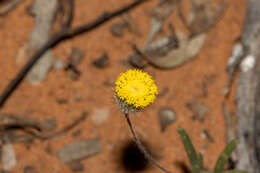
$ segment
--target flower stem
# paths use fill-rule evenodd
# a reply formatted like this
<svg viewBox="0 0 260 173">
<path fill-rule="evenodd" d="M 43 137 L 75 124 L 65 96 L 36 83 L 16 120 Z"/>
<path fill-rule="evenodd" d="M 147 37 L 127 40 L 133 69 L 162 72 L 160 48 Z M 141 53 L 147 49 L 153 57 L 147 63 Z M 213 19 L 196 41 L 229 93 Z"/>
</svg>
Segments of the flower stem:
<svg viewBox="0 0 260 173">
<path fill-rule="evenodd" d="M 156 167 L 163 171 L 163 172 L 168 173 L 172 173 L 163 167 L 157 162 L 156 162 L 145 148 L 141 142 L 137 137 L 131 122 L 129 116 L 129 114 L 125 113 L 125 117 L 126 119 L 132 134 L 136 144 L 139 149 L 144 155 L 147 160 Z"/>
</svg>

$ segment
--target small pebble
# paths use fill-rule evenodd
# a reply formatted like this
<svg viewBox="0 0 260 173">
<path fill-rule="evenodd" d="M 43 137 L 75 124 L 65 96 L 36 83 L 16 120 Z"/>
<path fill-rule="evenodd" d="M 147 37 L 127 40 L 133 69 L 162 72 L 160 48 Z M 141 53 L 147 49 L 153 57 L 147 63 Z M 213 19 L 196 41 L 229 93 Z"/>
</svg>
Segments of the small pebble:
<svg viewBox="0 0 260 173">
<path fill-rule="evenodd" d="M 59 98 L 61 99 L 57 99 L 56 102 L 59 104 L 67 104 L 68 102 L 68 100 L 64 98 Z"/>
<path fill-rule="evenodd" d="M 107 108 L 100 108 L 95 110 L 93 115 L 91 117 L 92 122 L 96 125 L 100 126 L 101 125 L 108 119 L 109 115 L 109 109 Z"/>
<path fill-rule="evenodd" d="M 27 166 L 25 167 L 24 168 L 24 173 L 36 173 L 36 171 L 34 167 L 32 166 Z"/>
<path fill-rule="evenodd" d="M 202 122 L 204 121 L 205 117 L 210 111 L 211 110 L 207 107 L 208 106 L 202 103 L 194 103 L 188 102 L 187 104 L 186 102 L 186 107 L 193 113 L 192 118 L 194 120 L 198 119 L 199 120 Z"/>
<path fill-rule="evenodd" d="M 71 55 L 69 56 L 67 66 L 66 64 L 65 70 L 72 80 L 76 81 L 77 80 L 78 80 L 81 73 L 80 68 L 79 70 L 79 66 L 83 58 L 85 53 L 81 50 L 78 48 L 73 47 L 71 51 Z"/>
<path fill-rule="evenodd" d="M 81 135 L 82 134 L 82 130 L 80 129 L 75 131 L 74 131 L 71 136 L 73 137 L 77 137 Z"/>
<path fill-rule="evenodd" d="M 85 158 L 88 157 L 92 156 L 101 152 L 101 145 L 99 140 L 97 139 L 90 139 L 86 140 L 83 140 L 75 142 L 66 146 L 58 152 L 58 156 L 60 160 L 64 163 L 69 163 L 76 160 L 80 160 Z"/>
<path fill-rule="evenodd" d="M 128 59 L 129 62 L 133 67 L 143 69 L 145 66 L 144 62 L 141 56 L 142 55 L 137 54 L 139 53 L 135 53 L 131 55 L 130 55 Z"/>
<path fill-rule="evenodd" d="M 215 140 L 214 139 L 211 135 L 208 130 L 205 129 L 201 132 L 203 133 L 201 134 L 203 138 L 206 138 L 209 142 L 214 143 Z"/>
<path fill-rule="evenodd" d="M 127 24 L 124 22 L 120 22 L 113 24 L 110 28 L 110 32 L 111 32 L 113 36 L 118 37 L 122 37 L 124 33 L 124 29 L 125 29 Z"/>
<path fill-rule="evenodd" d="M 104 53 L 103 55 L 92 62 L 93 65 L 98 68 L 106 68 L 104 67 L 108 66 L 109 62 L 109 55 L 108 57 L 107 53 Z"/>
<path fill-rule="evenodd" d="M 69 164 L 70 167 L 73 172 L 80 172 L 84 171 L 84 165 L 78 160 L 74 160 L 76 161 L 73 161 L 70 163 Z"/>
<path fill-rule="evenodd" d="M 115 87 L 115 83 L 108 80 L 107 80 L 103 82 L 103 85 L 109 87 Z"/>
<path fill-rule="evenodd" d="M 17 163 L 16 155 L 12 144 L 10 143 L 5 143 L 2 145 L 1 158 L 2 166 L 4 171 L 10 171 Z"/>
<path fill-rule="evenodd" d="M 164 132 L 167 127 L 173 123 L 176 119 L 176 113 L 170 108 L 162 108 L 159 110 L 158 117 L 160 124 L 161 128 L 161 131 Z"/>
<path fill-rule="evenodd" d="M 76 68 L 79 66 L 85 54 L 85 52 L 78 48 L 74 47 L 71 49 L 71 54 L 68 59 L 69 59 L 69 61 L 68 66 L 70 65 L 71 67 Z M 68 68 L 70 67 L 66 67 Z"/>
<path fill-rule="evenodd" d="M 55 118 L 46 118 L 43 122 L 43 126 L 45 130 L 52 130 L 56 129 L 57 125 L 57 122 Z"/>
<path fill-rule="evenodd" d="M 76 93 L 75 98 L 74 96 L 74 100 L 77 102 L 80 102 L 82 99 L 80 93 Z"/>
<path fill-rule="evenodd" d="M 169 89 L 166 85 L 166 87 L 164 87 L 160 93 L 159 93 L 157 97 L 162 97 L 166 95 L 169 91 Z"/>
<path fill-rule="evenodd" d="M 50 144 L 48 144 L 45 149 L 46 153 L 47 153 L 51 155 L 55 154 L 54 153 L 53 149 Z"/>
</svg>

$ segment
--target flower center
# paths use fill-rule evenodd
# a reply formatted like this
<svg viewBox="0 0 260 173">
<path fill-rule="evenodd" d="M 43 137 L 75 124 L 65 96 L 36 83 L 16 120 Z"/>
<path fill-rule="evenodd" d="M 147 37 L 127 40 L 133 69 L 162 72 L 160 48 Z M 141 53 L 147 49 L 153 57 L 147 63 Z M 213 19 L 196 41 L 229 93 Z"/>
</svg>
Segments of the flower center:
<svg viewBox="0 0 260 173">
<path fill-rule="evenodd" d="M 144 85 L 142 82 L 136 80 L 134 81 L 129 82 L 128 86 L 133 95 L 135 95 L 142 94 L 145 86 Z"/>
<path fill-rule="evenodd" d="M 135 87 L 133 87 L 132 90 L 133 93 L 137 93 L 138 91 L 139 90 Z"/>
</svg>

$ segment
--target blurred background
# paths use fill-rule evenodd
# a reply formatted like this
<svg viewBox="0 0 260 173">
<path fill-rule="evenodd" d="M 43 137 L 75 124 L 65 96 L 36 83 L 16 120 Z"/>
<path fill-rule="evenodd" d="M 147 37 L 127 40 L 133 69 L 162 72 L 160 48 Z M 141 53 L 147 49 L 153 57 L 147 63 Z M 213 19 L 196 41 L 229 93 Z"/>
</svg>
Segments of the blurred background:
<svg viewBox="0 0 260 173">
<path fill-rule="evenodd" d="M 246 0 L 153 0 L 141 1 L 118 14 L 112 13 L 131 4 L 135 0 L 87 0 L 0 0 L 0 93 L 4 92 L 10 83 L 33 57 L 42 50 L 37 63 L 33 63 L 32 69 L 27 69 L 26 77 L 14 88 L 7 100 L 2 100 L 0 112 L 1 140 L 1 172 L 23 173 L 70 173 L 75 172 L 98 173 L 118 173 L 133 172 L 156 173 L 161 171 L 147 163 L 135 145 L 123 114 L 118 108 L 114 99 L 114 83 L 120 73 L 133 68 L 141 69 L 153 76 L 159 91 L 158 97 L 152 105 L 130 117 L 139 137 L 156 161 L 174 173 L 190 173 L 186 154 L 177 130 L 180 125 L 187 131 L 197 150 L 203 154 L 206 167 L 213 168 L 220 153 L 230 139 L 236 137 L 237 121 L 235 100 L 237 91 L 237 74 L 233 68 L 228 68 L 234 55 L 234 46 L 241 42 L 241 37 L 246 11 Z M 233 156 L 227 167 L 234 167 L 239 157 Z M 94 22 L 100 22 L 99 24 L 90 26 Z"/>
</svg>

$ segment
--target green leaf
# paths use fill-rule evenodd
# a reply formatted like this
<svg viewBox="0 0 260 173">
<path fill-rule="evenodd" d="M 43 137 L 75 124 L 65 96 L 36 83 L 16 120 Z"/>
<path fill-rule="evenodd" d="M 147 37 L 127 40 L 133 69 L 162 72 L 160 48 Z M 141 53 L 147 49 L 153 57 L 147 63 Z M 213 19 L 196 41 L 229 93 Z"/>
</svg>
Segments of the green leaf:
<svg viewBox="0 0 260 173">
<path fill-rule="evenodd" d="M 203 169 L 203 155 L 200 153 L 198 153 L 198 160 L 197 161 L 199 165 L 200 170 Z"/>
<path fill-rule="evenodd" d="M 202 163 L 202 158 L 200 154 L 199 158 L 196 153 L 195 149 L 188 135 L 184 129 L 180 127 L 178 129 L 178 133 L 179 133 L 182 139 L 183 144 L 189 159 L 192 171 L 192 173 L 199 173 L 200 171 L 200 170 Z"/>
<path fill-rule="evenodd" d="M 228 160 L 228 159 L 235 148 L 237 144 L 237 140 L 235 139 L 233 140 L 228 144 L 220 155 L 214 169 L 214 173 L 223 173 L 224 171 L 224 166 Z"/>
<path fill-rule="evenodd" d="M 248 171 L 244 171 L 236 170 L 229 170 L 224 172 L 225 173 L 250 173 Z"/>
</svg>

